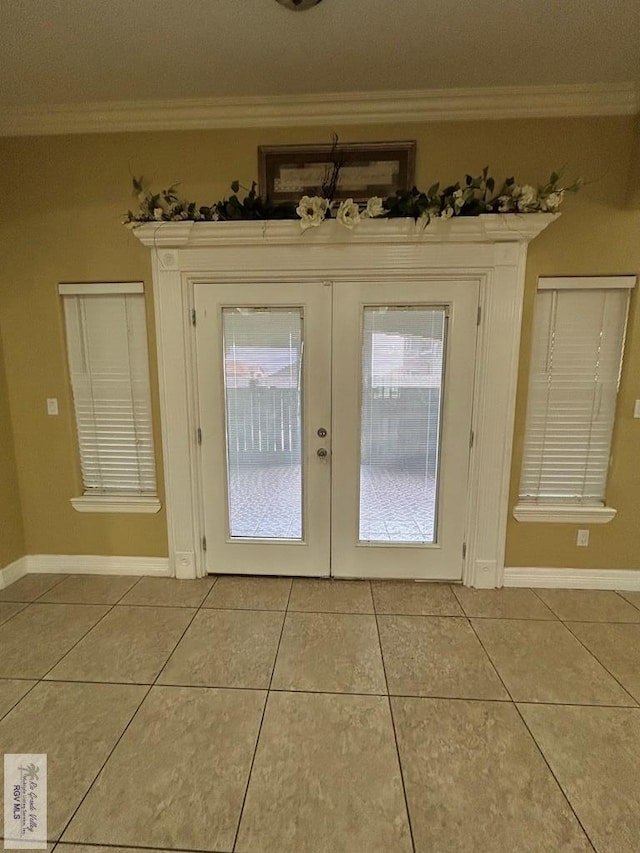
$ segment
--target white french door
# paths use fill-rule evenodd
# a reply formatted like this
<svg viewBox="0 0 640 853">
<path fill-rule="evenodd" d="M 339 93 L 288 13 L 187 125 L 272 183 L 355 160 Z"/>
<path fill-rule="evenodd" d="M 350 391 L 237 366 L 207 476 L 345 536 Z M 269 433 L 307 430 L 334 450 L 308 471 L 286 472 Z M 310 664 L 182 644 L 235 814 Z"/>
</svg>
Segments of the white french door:
<svg viewBox="0 0 640 853">
<path fill-rule="evenodd" d="M 479 285 L 469 281 L 340 281 L 335 282 L 195 284 L 198 391 L 200 415 L 203 516 L 207 543 L 206 564 L 209 572 L 322 576 L 459 579 L 462 572 Z"/>
</svg>

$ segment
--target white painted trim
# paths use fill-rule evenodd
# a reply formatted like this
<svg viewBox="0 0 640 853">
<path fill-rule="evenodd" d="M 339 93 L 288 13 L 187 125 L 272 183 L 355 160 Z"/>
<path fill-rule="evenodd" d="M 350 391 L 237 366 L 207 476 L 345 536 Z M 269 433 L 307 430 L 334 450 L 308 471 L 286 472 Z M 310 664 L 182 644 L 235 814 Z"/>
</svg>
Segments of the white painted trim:
<svg viewBox="0 0 640 853">
<path fill-rule="evenodd" d="M 633 570 L 562 568 L 507 567 L 504 571 L 504 587 L 515 587 L 620 590 L 640 591 L 640 568 Z"/>
<path fill-rule="evenodd" d="M 144 292 L 144 286 L 143 282 L 87 282 L 83 283 L 60 283 L 58 287 L 59 294 L 63 296 L 76 295 L 102 295 L 125 294 L 138 294 Z"/>
<path fill-rule="evenodd" d="M 333 93 L 323 94 L 225 97 L 221 98 L 5 106 L 0 114 L 0 136 L 12 136 L 226 128 L 323 126 L 357 124 L 384 124 L 404 122 L 448 121 L 616 115 L 633 115 L 639 111 L 640 104 L 637 85 L 633 82 L 598 84 L 560 84 L 552 85 Z"/>
<path fill-rule="evenodd" d="M 147 496 L 86 495 L 69 499 L 75 511 L 86 513 L 143 513 L 156 514 L 161 508 L 161 503 L 157 497 Z"/>
<path fill-rule="evenodd" d="M 520 522 L 555 523 L 573 523 L 604 524 L 609 522 L 615 517 L 617 510 L 611 507 L 595 506 L 526 503 L 518 503 L 513 510 L 513 516 Z"/>
<path fill-rule="evenodd" d="M 28 573 L 52 573 L 75 574 L 160 576 L 170 576 L 169 561 L 167 557 L 144 557 L 89 555 L 30 555 L 25 558 Z"/>
<path fill-rule="evenodd" d="M 621 276 L 574 276 L 552 277 L 540 277 L 538 280 L 538 290 L 559 290 L 612 289 L 631 289 L 635 287 L 636 283 L 636 276 L 630 275 L 623 275 Z"/>
<path fill-rule="evenodd" d="M 178 577 L 196 577 L 204 574 L 202 500 L 199 468 L 197 382 L 191 314 L 195 282 L 256 283 L 320 280 L 368 280 L 382 276 L 390 282 L 403 279 L 480 282 L 482 321 L 479 329 L 474 396 L 474 440 L 469 481 L 463 582 L 469 586 L 488 587 L 502 586 L 522 305 L 527 243 L 557 218 L 554 214 L 494 215 L 435 221 L 425 228 L 411 220 L 367 220 L 351 232 L 333 220 L 302 233 L 298 221 L 277 222 L 145 223 L 132 231 L 152 252 L 167 518 L 171 572 Z"/>
<path fill-rule="evenodd" d="M 325 221 L 318 227 L 301 231 L 299 220 L 196 222 L 147 222 L 133 228 L 132 233 L 145 245 L 154 249 L 205 249 L 239 246 L 290 246 L 300 248 L 320 247 L 326 253 L 332 245 L 365 245 L 376 246 L 394 244 L 418 245 L 451 243 L 464 244 L 528 243 L 560 215 L 550 213 L 514 214 L 484 214 L 474 217 L 458 217 L 447 220 L 435 219 L 426 226 L 409 218 L 377 219 L 364 219 L 352 231 L 333 219 Z M 160 271 L 173 271 L 184 261 L 175 250 L 160 254 Z M 273 260 L 265 258 L 265 269 L 272 269 Z"/>
<path fill-rule="evenodd" d="M 15 561 L 0 569 L 0 591 L 27 574 L 28 570 L 27 563 L 28 557 L 22 557 Z"/>
</svg>

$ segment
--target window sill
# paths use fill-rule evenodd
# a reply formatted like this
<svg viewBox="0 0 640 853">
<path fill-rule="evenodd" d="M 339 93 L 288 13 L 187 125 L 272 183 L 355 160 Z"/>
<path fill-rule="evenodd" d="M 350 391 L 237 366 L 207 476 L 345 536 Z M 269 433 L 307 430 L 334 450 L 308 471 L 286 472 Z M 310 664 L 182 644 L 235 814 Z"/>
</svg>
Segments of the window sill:
<svg viewBox="0 0 640 853">
<path fill-rule="evenodd" d="M 617 511 L 610 507 L 573 505 L 520 503 L 513 508 L 513 516 L 520 522 L 557 523 L 573 523 L 604 524 L 610 522 L 615 516 Z"/>
<path fill-rule="evenodd" d="M 79 512 L 102 513 L 146 513 L 155 514 L 160 510 L 161 504 L 158 498 L 153 496 L 130 496 L 108 495 L 86 495 L 79 497 L 71 498 L 71 503 L 74 509 Z"/>
</svg>

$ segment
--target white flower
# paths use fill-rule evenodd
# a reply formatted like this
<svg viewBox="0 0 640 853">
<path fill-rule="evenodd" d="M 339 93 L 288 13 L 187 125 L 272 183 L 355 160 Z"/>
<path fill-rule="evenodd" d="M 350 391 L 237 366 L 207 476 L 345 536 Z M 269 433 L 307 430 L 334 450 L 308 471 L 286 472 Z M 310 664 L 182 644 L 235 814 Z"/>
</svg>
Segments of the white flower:
<svg viewBox="0 0 640 853">
<path fill-rule="evenodd" d="M 317 196 L 313 197 L 303 196 L 300 200 L 298 207 L 296 209 L 296 213 L 300 216 L 301 222 L 300 222 L 302 230 L 314 226 L 319 226 L 324 219 L 328 208 L 328 204 L 327 200 Z"/>
<path fill-rule="evenodd" d="M 385 213 L 385 209 L 383 205 L 383 200 L 379 197 L 375 196 L 368 199 L 365 210 L 363 212 L 363 216 L 373 218 L 381 216 Z"/>
<path fill-rule="evenodd" d="M 351 198 L 343 201 L 341 203 L 336 214 L 336 219 L 349 229 L 351 229 L 360 222 L 361 219 L 358 205 Z"/>
<path fill-rule="evenodd" d="M 503 213 L 506 212 L 511 212 L 513 209 L 513 198 L 507 195 L 504 195 L 499 197 L 498 201 L 499 203 L 498 211 Z"/>
<path fill-rule="evenodd" d="M 153 211 L 153 216 L 155 220 L 161 220 L 163 219 L 164 211 L 162 207 L 156 207 Z"/>
<path fill-rule="evenodd" d="M 449 205 L 442 210 L 440 214 L 440 218 L 447 220 L 451 218 L 454 214 L 454 210 Z"/>
<path fill-rule="evenodd" d="M 538 201 L 536 189 L 529 185 L 525 185 L 520 188 L 517 198 L 517 206 L 520 211 L 522 211 L 535 205 Z"/>
<path fill-rule="evenodd" d="M 545 200 L 546 209 L 553 212 L 559 207 L 563 200 L 564 192 L 561 190 L 556 192 L 552 192 Z"/>
<path fill-rule="evenodd" d="M 459 188 L 460 189 L 455 190 L 453 194 L 454 211 L 457 215 L 461 210 L 465 203 L 465 193 L 463 189 Z"/>
</svg>

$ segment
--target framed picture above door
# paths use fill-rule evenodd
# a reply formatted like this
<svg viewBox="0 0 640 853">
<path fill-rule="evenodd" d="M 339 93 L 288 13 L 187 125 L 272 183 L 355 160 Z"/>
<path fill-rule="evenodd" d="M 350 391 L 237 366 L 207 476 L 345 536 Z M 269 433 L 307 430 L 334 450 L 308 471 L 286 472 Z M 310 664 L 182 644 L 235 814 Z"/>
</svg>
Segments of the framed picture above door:
<svg viewBox="0 0 640 853">
<path fill-rule="evenodd" d="M 410 189 L 414 182 L 416 141 L 348 144 L 262 146 L 258 148 L 260 193 L 274 202 L 296 202 L 304 195 L 320 195 L 320 188 L 336 162 L 341 164 L 340 174 L 335 199 L 340 200 L 348 198 L 364 202 L 372 196 L 387 197 L 402 189 Z"/>
</svg>

